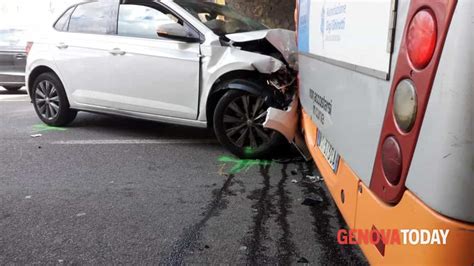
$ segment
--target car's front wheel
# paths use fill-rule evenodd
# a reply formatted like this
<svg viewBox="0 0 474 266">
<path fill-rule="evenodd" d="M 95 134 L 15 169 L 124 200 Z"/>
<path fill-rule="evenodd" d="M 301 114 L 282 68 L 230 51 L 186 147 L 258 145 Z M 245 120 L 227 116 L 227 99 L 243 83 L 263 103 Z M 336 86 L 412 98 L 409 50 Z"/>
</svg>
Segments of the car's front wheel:
<svg viewBox="0 0 474 266">
<path fill-rule="evenodd" d="M 38 76 L 34 83 L 32 90 L 32 98 L 36 113 L 41 120 L 48 125 L 53 126 L 64 126 L 72 122 L 75 118 L 77 114 L 77 111 L 70 109 L 69 103 L 63 85 L 57 76 L 52 73 L 45 73 Z"/>
<path fill-rule="evenodd" d="M 259 95 L 255 95 L 244 91 L 230 90 L 221 98 L 217 105 L 214 115 L 214 129 L 217 137 L 222 145 L 235 155 L 241 158 L 252 159 L 261 158 L 269 156 L 271 152 L 281 139 L 279 133 L 263 127 L 266 117 L 268 108 L 263 97 Z"/>
</svg>

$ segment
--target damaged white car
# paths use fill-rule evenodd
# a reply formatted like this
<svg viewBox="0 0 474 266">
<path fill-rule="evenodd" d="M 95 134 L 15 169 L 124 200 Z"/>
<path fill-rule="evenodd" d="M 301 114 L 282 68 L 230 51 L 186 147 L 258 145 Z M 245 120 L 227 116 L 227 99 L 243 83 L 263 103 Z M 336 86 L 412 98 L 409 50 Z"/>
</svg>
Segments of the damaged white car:
<svg viewBox="0 0 474 266">
<path fill-rule="evenodd" d="M 106 1 L 90 1 L 72 6 L 54 23 L 53 27 L 28 45 L 27 81 L 28 91 L 39 118 L 45 123 L 52 126 L 63 126 L 72 122 L 78 111 L 86 111 L 104 113 L 198 127 L 213 127 L 220 142 L 238 157 L 253 158 L 268 155 L 271 150 L 281 140 L 281 134 L 262 125 L 266 122 L 270 128 L 283 128 L 282 132 L 290 141 L 293 127 L 270 119 L 266 121 L 269 108 L 294 115 L 297 107 L 294 101 L 296 69 L 294 32 L 285 30 L 271 30 L 259 23 L 237 13 L 228 7 L 208 2 L 192 0 L 147 0 L 110 0 Z"/>
</svg>

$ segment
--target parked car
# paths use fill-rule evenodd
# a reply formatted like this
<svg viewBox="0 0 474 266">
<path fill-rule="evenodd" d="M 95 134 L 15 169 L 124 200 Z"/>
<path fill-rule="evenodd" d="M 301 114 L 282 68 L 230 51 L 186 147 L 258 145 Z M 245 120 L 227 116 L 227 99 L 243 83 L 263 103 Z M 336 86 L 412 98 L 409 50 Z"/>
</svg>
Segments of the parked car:
<svg viewBox="0 0 474 266">
<path fill-rule="evenodd" d="M 268 107 L 285 108 L 293 100 L 295 69 L 293 53 L 296 49 L 295 32 L 284 30 L 272 30 L 261 24 L 239 14 L 227 6 L 194 0 L 134 1 L 117 1 L 103 2 L 93 1 L 72 6 L 57 21 L 52 28 L 33 43 L 28 57 L 27 70 L 28 91 L 38 115 L 43 122 L 52 126 L 63 126 L 73 121 L 78 111 L 87 111 L 118 115 L 197 127 L 213 127 L 220 142 L 237 156 L 249 158 L 268 155 L 271 150 L 280 140 L 279 134 L 263 126 Z"/>
<path fill-rule="evenodd" d="M 25 30 L 21 29 L 0 29 L 0 86 L 1 86 L 10 91 L 17 91 L 25 85 L 25 77 L 26 55 L 25 50 L 26 46 L 25 35 Z"/>
</svg>

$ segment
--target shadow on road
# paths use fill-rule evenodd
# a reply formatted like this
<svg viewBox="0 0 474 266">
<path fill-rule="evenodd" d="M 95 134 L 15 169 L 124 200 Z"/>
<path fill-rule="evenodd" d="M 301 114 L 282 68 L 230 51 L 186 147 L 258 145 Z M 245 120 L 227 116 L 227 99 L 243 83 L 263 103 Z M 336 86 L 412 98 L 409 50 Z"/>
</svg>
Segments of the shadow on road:
<svg viewBox="0 0 474 266">
<path fill-rule="evenodd" d="M 196 128 L 169 124 L 143 120 L 109 115 L 95 114 L 83 112 L 80 112 L 75 121 L 67 128 L 81 129 L 89 131 L 99 131 L 111 136 L 131 136 L 148 139 L 158 137 L 161 139 L 215 139 L 213 131 L 205 128 Z"/>
<path fill-rule="evenodd" d="M 2 87 L 0 87 L 0 95 L 26 95 L 27 93 L 25 89 L 24 88 L 20 90 L 16 91 L 9 91 L 5 89 Z"/>
</svg>

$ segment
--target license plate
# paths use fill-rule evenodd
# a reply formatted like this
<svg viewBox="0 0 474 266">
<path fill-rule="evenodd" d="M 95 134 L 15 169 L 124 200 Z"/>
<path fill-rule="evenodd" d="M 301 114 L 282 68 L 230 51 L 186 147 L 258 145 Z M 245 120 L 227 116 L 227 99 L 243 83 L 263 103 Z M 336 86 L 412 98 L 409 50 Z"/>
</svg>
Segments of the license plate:
<svg viewBox="0 0 474 266">
<path fill-rule="evenodd" d="M 320 131 L 318 131 L 317 136 L 317 143 L 318 147 L 324 156 L 325 158 L 332 168 L 335 174 L 336 173 L 338 169 L 340 158 L 339 154 L 337 152 L 330 142 L 322 135 Z"/>
</svg>

